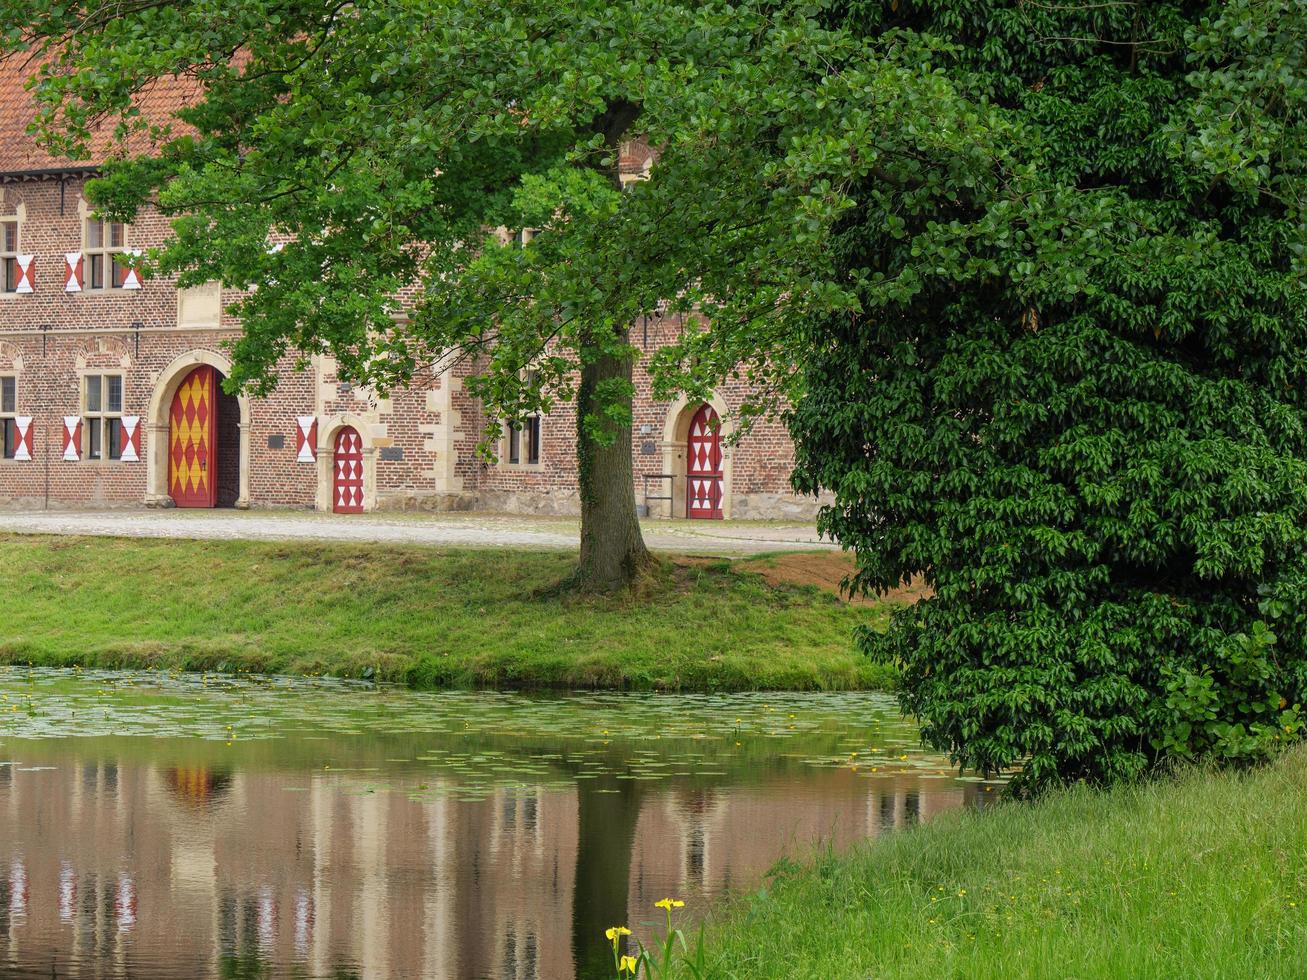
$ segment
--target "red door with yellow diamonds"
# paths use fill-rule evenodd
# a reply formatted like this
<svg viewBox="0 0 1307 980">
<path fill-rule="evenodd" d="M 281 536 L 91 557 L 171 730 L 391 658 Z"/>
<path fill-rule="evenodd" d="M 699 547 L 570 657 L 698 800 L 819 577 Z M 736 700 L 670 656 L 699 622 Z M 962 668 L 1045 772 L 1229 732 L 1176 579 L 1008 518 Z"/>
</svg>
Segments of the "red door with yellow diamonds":
<svg viewBox="0 0 1307 980">
<path fill-rule="evenodd" d="M 718 415 L 711 406 L 705 403 L 697 410 L 690 423 L 687 450 L 687 518 L 722 519 L 722 451 Z"/>
<path fill-rule="evenodd" d="M 347 426 L 339 430 L 335 438 L 333 458 L 333 510 L 337 513 L 361 513 L 363 509 L 363 455 L 361 438 L 354 428 Z"/>
<path fill-rule="evenodd" d="M 191 371 L 184 379 L 174 395 L 169 418 L 169 494 L 179 508 L 214 508 L 216 501 L 216 372 L 212 366 L 202 365 Z"/>
</svg>

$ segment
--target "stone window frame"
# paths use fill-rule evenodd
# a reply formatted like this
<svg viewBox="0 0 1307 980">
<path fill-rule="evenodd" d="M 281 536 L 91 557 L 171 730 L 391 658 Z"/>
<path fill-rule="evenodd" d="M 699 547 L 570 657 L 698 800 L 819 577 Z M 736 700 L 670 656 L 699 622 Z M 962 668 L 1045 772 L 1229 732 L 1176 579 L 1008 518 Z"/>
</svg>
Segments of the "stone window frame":
<svg viewBox="0 0 1307 980">
<path fill-rule="evenodd" d="M 81 374 L 79 404 L 82 423 L 82 460 L 100 463 L 121 463 L 123 444 L 121 419 L 125 413 L 125 373 L 120 370 L 107 370 L 91 369 Z M 118 408 L 109 408 L 109 380 L 117 378 L 119 385 Z M 90 405 L 90 378 L 99 379 L 99 406 L 93 410 Z M 100 455 L 92 455 L 93 432 L 99 432 Z M 113 433 L 117 433 L 117 455 L 112 455 Z"/>
<path fill-rule="evenodd" d="M 17 434 L 16 419 L 18 415 L 18 373 L 14 371 L 0 372 L 0 457 L 7 461 L 14 459 L 17 443 Z"/>
<path fill-rule="evenodd" d="M 132 226 L 125 222 L 114 222 L 88 212 L 82 218 L 82 251 L 84 266 L 82 291 L 97 294 L 109 294 L 123 292 L 128 266 L 114 257 L 128 252 Z M 101 259 L 109 274 L 99 286 L 94 285 L 95 258 Z M 97 246 L 91 246 L 91 227 L 101 226 L 101 243 Z M 117 244 L 112 243 L 112 228 L 121 228 L 121 241 Z"/>
<path fill-rule="evenodd" d="M 0 214 L 0 297 L 13 298 L 21 296 L 16 290 L 18 279 L 17 257 L 22 251 L 23 226 L 26 220 L 26 206 L 19 202 L 11 213 Z M 14 225 L 13 249 L 9 249 L 4 233 L 6 225 Z"/>
<path fill-rule="evenodd" d="M 502 468 L 514 471 L 537 472 L 544 470 L 544 420 L 545 416 L 543 412 L 532 412 L 520 423 L 511 420 L 504 424 L 500 442 L 499 463 Z M 523 459 L 521 436 L 528 433 L 534 430 L 535 460 Z M 528 369 L 522 373 L 523 381 L 529 381 L 534 369 Z M 518 460 L 512 459 L 515 452 Z"/>
</svg>

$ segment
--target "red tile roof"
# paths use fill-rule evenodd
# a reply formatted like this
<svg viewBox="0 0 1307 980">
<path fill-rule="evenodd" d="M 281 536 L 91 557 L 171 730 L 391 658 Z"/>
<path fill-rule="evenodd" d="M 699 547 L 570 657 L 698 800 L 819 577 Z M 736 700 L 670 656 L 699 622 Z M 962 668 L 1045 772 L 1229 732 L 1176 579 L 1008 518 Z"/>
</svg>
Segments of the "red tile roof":
<svg viewBox="0 0 1307 980">
<path fill-rule="evenodd" d="M 0 175 L 64 169 L 69 170 L 89 168 L 102 161 L 117 148 L 113 139 L 114 119 L 104 120 L 93 132 L 90 145 L 92 159 L 77 161 L 51 155 L 27 129 L 36 116 L 36 105 L 32 95 L 26 88 L 27 79 L 40 67 L 20 53 L 0 59 Z M 194 98 L 200 87 L 193 79 L 179 78 L 156 81 L 140 94 L 137 101 L 146 120 L 156 125 L 174 121 L 174 113 Z M 132 134 L 124 147 L 133 153 L 149 152 L 147 134 Z"/>
</svg>

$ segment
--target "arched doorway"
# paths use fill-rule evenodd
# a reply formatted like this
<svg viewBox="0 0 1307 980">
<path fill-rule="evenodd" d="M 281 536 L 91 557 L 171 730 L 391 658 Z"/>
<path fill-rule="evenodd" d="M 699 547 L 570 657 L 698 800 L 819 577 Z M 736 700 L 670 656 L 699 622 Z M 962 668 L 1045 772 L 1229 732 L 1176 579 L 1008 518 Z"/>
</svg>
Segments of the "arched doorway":
<svg viewBox="0 0 1307 980">
<path fill-rule="evenodd" d="M 248 397 L 229 395 L 221 388 L 230 364 L 221 354 L 195 349 L 176 358 L 160 375 L 152 395 L 146 423 L 146 504 L 200 507 L 248 507 L 250 405 Z"/>
<path fill-rule="evenodd" d="M 333 451 L 333 511 L 337 513 L 362 513 L 364 500 L 364 457 L 362 440 L 357 430 L 347 424 L 336 432 Z"/>
<path fill-rule="evenodd" d="M 732 483 L 733 457 L 730 439 L 734 430 L 726 402 L 720 396 L 714 395 L 705 401 L 690 400 L 682 396 L 668 406 L 664 421 L 660 445 L 662 456 L 658 482 L 646 481 L 646 488 L 658 487 L 658 492 L 671 498 L 656 499 L 652 496 L 645 497 L 650 515 L 677 518 L 690 518 L 689 505 L 691 497 L 690 473 L 691 435 L 697 420 L 701 424 L 705 417 L 716 425 L 708 427 L 716 434 L 715 443 L 719 478 L 713 481 L 717 487 L 716 512 L 711 518 L 729 520 L 732 515 Z"/>
<path fill-rule="evenodd" d="M 179 508 L 234 507 L 239 496 L 239 466 L 240 410 L 235 398 L 221 390 L 222 375 L 211 365 L 204 364 L 194 368 L 180 381 L 172 397 L 168 419 L 168 493 Z"/>
<path fill-rule="evenodd" d="M 723 494 L 722 448 L 719 416 L 710 404 L 704 403 L 695 412 L 691 419 L 686 445 L 686 516 L 693 519 L 722 519 L 724 515 L 722 506 Z"/>
</svg>

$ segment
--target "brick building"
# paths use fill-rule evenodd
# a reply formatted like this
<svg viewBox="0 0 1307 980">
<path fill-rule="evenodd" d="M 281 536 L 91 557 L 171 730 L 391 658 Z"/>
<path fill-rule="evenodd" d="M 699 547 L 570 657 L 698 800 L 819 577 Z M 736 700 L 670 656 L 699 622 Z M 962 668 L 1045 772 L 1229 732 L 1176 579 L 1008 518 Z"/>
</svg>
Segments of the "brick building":
<svg viewBox="0 0 1307 980">
<path fill-rule="evenodd" d="M 123 254 L 161 243 L 170 232 L 164 218 L 147 210 L 130 227 L 96 220 L 83 191 L 95 168 L 49 158 L 25 131 L 33 114 L 19 65 L 0 65 L 0 268 L 0 502 L 21 507 L 156 506 L 298 507 L 343 512 L 383 509 L 482 510 L 568 514 L 578 512 L 574 407 L 568 404 L 505 435 L 498 463 L 487 463 L 475 452 L 485 421 L 480 405 L 461 389 L 471 366 L 462 365 L 381 399 L 339 382 L 331 359 L 317 356 L 303 372 L 286 363 L 276 392 L 268 398 L 233 397 L 220 390 L 230 366 L 225 347 L 241 327 L 224 309 L 239 295 L 216 284 L 182 291 L 165 278 L 142 281 L 121 259 Z M 808 516 L 815 503 L 792 495 L 788 482 L 794 454 L 785 429 L 776 422 L 761 421 L 735 445 L 727 445 L 732 414 L 748 393 L 741 387 L 724 387 L 708 404 L 652 400 L 646 358 L 684 326 L 670 316 L 636 325 L 635 338 L 646 355 L 636 369 L 633 449 L 637 499 L 655 516 L 738 518 Z M 153 111 L 165 111 L 184 94 L 169 91 Z"/>
</svg>

